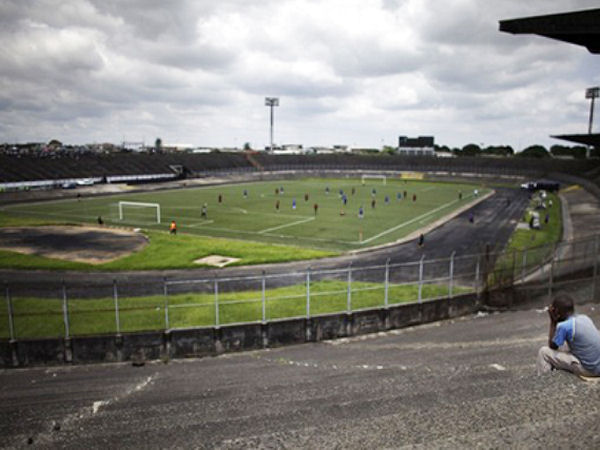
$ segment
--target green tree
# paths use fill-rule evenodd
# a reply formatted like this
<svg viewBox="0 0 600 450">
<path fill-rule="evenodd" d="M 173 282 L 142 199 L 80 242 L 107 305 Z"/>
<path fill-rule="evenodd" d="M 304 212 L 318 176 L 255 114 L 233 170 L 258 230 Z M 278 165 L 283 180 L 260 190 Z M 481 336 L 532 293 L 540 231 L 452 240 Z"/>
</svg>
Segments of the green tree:
<svg viewBox="0 0 600 450">
<path fill-rule="evenodd" d="M 243 146 L 243 149 L 246 151 L 252 150 L 252 146 L 251 146 L 250 142 L 245 142 Z"/>
<path fill-rule="evenodd" d="M 466 145 L 462 148 L 462 149 L 460 153 L 461 156 L 479 156 L 481 153 L 481 149 L 477 144 L 471 143 Z"/>
<path fill-rule="evenodd" d="M 506 156 L 510 156 L 514 154 L 514 149 L 510 146 L 489 146 L 484 149 L 482 149 L 482 153 L 484 154 L 491 155 Z"/>
<path fill-rule="evenodd" d="M 583 146 L 577 146 L 571 147 L 560 145 L 553 145 L 550 149 L 550 153 L 554 156 L 562 156 L 562 157 L 566 156 L 575 158 L 582 159 L 586 157 L 586 148 Z"/>
<path fill-rule="evenodd" d="M 550 153 L 548 151 L 544 146 L 538 145 L 533 145 L 524 149 L 524 150 L 516 155 L 522 157 L 539 158 L 546 158 L 550 157 Z"/>
</svg>

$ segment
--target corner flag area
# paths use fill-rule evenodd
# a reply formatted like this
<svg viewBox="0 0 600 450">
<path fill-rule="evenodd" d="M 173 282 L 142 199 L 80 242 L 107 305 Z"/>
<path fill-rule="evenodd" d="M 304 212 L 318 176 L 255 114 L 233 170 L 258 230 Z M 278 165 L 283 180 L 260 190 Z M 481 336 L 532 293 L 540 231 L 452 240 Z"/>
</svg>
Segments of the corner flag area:
<svg viewBox="0 0 600 450">
<path fill-rule="evenodd" d="M 306 179 L 249 183 L 93 197 L 9 206 L 6 210 L 14 214 L 75 222 L 96 222 L 100 216 L 107 225 L 134 227 L 166 231 L 166 224 L 175 219 L 179 232 L 252 241 L 286 244 L 340 251 L 354 250 L 389 243 L 403 238 L 465 207 L 491 191 L 486 187 L 460 183 L 429 182 L 388 177 L 385 184 L 377 179 L 362 180 L 357 178 L 329 179 Z M 144 205 L 160 205 L 154 209 Z"/>
</svg>

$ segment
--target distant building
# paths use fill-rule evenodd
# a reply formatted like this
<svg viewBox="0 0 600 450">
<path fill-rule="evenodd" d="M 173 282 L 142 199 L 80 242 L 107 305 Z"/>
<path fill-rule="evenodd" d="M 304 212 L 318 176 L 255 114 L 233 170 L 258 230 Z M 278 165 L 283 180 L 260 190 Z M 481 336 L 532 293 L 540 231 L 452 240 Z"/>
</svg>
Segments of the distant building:
<svg viewBox="0 0 600 450">
<path fill-rule="evenodd" d="M 434 145 L 434 136 L 420 136 L 416 138 L 410 138 L 406 136 L 399 136 L 399 143 L 397 153 L 401 155 L 420 156 L 435 156 Z"/>
<path fill-rule="evenodd" d="M 347 153 L 351 152 L 351 148 L 347 145 L 333 145 L 334 154 L 335 153 Z"/>
<path fill-rule="evenodd" d="M 276 148 L 273 150 L 273 154 L 300 154 L 304 153 L 303 146 L 300 144 L 284 144 L 280 148 Z"/>
</svg>

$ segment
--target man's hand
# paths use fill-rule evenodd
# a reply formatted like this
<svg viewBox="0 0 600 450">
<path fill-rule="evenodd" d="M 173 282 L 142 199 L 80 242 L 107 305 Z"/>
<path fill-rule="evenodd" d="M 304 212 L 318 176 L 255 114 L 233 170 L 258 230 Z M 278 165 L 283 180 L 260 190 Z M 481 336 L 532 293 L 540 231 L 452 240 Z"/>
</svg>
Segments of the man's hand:
<svg viewBox="0 0 600 450">
<path fill-rule="evenodd" d="M 553 305 L 550 305 L 548 308 L 548 312 L 550 319 L 551 323 L 557 323 L 559 318 L 559 313 Z"/>
</svg>

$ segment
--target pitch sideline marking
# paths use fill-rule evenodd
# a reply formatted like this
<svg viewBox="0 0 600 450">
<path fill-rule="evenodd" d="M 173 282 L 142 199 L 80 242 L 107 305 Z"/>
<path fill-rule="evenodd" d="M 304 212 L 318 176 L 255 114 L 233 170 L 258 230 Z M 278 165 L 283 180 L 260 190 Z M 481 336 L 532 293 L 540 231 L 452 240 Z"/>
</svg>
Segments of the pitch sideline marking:
<svg viewBox="0 0 600 450">
<path fill-rule="evenodd" d="M 311 217 L 285 224 L 270 228 L 262 230 L 257 233 L 262 234 L 267 233 L 269 232 L 288 227 L 303 223 L 305 223 L 310 221 L 315 220 L 315 217 Z"/>
<path fill-rule="evenodd" d="M 196 228 L 201 227 L 208 224 L 214 223 L 214 220 L 208 220 L 201 222 L 197 222 L 190 224 L 186 224 L 185 226 L 193 228 Z"/>
<path fill-rule="evenodd" d="M 363 244 L 368 243 L 378 238 L 395 231 L 401 228 L 411 224 L 440 210 L 446 208 L 455 203 L 459 200 L 453 200 L 421 215 L 414 218 L 410 220 L 397 225 L 367 239 L 360 242 Z"/>
</svg>

